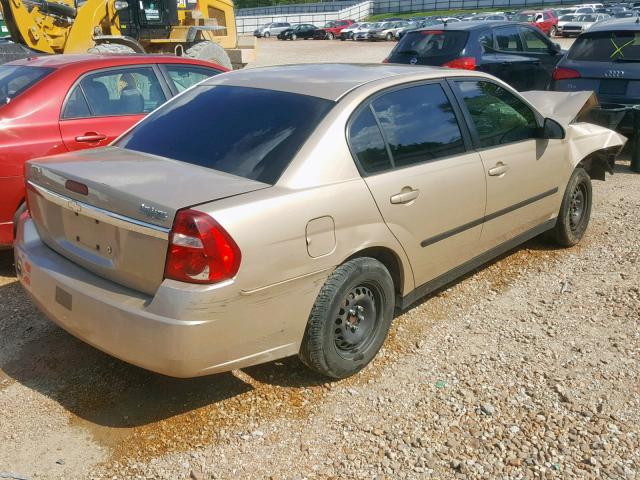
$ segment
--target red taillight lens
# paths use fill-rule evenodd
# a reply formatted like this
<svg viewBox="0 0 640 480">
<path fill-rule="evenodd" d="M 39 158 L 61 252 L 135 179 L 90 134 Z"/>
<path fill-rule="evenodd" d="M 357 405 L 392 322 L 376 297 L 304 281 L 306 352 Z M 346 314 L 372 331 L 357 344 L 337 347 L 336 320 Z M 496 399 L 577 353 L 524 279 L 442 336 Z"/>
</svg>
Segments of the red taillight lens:
<svg viewBox="0 0 640 480">
<path fill-rule="evenodd" d="M 443 30 L 424 30 L 419 32 L 423 35 L 433 35 L 445 33 L 444 32 Z"/>
<path fill-rule="evenodd" d="M 456 59 L 455 59 L 444 64 L 443 66 L 450 68 L 453 68 L 469 70 L 476 70 L 476 61 L 474 57 L 461 57 Z"/>
<path fill-rule="evenodd" d="M 165 269 L 165 278 L 186 282 L 206 284 L 218 282 L 232 278 L 238 271 L 241 259 L 241 253 L 238 246 L 228 233 L 212 218 L 207 214 L 195 210 L 187 209 L 177 212 L 169 239 L 169 245 Z"/>
<path fill-rule="evenodd" d="M 579 72 L 575 70 L 567 68 L 557 67 L 553 70 L 553 80 L 561 80 L 579 78 L 581 76 Z"/>
<path fill-rule="evenodd" d="M 382 62 L 382 63 L 387 64 L 389 63 L 389 59 L 387 58 L 385 58 Z"/>
</svg>

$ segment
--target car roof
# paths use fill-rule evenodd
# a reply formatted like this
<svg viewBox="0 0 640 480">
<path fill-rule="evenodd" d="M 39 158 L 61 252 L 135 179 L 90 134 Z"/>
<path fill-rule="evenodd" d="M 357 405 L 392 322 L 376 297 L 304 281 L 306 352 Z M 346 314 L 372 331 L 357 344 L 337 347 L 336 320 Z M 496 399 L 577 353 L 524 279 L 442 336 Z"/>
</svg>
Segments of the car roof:
<svg viewBox="0 0 640 480">
<path fill-rule="evenodd" d="M 427 79 L 431 77 L 436 78 L 442 77 L 444 71 L 448 72 L 452 70 L 435 67 L 405 65 L 375 64 L 325 64 L 309 64 L 289 65 L 238 70 L 206 80 L 201 85 L 225 85 L 268 89 L 288 92 L 317 97 L 336 101 L 352 90 L 373 81 L 402 76 L 413 77 L 418 71 Z M 331 78 L 330 83 L 325 80 Z"/>
<path fill-rule="evenodd" d="M 64 54 L 60 55 L 44 55 L 31 57 L 6 63 L 5 65 L 25 65 L 60 69 L 68 67 L 82 67 L 88 69 L 94 69 L 133 64 L 168 63 L 186 63 L 213 66 L 210 62 L 203 61 L 170 55 L 127 54 L 112 54 L 108 55 L 92 54 Z"/>
<path fill-rule="evenodd" d="M 639 17 L 627 17 L 625 18 L 615 18 L 609 19 L 599 22 L 595 24 L 589 29 L 588 33 L 591 33 L 600 31 L 621 30 L 636 31 L 640 31 L 640 23 L 637 23 Z"/>
</svg>

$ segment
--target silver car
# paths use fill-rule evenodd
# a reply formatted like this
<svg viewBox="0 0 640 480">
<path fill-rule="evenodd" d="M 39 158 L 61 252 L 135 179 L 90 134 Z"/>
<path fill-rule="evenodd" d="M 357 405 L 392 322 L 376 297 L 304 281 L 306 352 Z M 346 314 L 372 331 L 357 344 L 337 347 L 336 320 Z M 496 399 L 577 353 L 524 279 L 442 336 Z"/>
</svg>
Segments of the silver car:
<svg viewBox="0 0 640 480">
<path fill-rule="evenodd" d="M 396 22 L 386 22 L 382 24 L 378 27 L 369 31 L 369 40 L 385 40 L 389 41 L 397 39 L 397 34 L 399 30 L 410 24 L 406 21 L 398 21 Z"/>
<path fill-rule="evenodd" d="M 271 36 L 276 36 L 283 31 L 291 27 L 290 23 L 286 22 L 274 22 L 272 23 L 268 23 L 258 28 L 254 32 L 254 36 L 258 37 L 267 38 Z"/>
<path fill-rule="evenodd" d="M 577 36 L 586 31 L 596 23 L 610 18 L 609 14 L 597 14 L 583 14 L 574 16 L 574 18 L 563 24 L 561 32 L 562 37 Z"/>
<path fill-rule="evenodd" d="M 361 24 L 360 28 L 356 29 L 352 34 L 353 40 L 367 40 L 371 38 L 371 34 L 370 32 L 376 29 L 381 27 L 384 22 L 377 22 L 373 23 L 367 23 Z"/>
<path fill-rule="evenodd" d="M 320 64 L 239 70 L 205 80 L 154 111 L 108 148 L 81 151 L 26 163 L 28 210 L 20 217 L 15 248 L 17 277 L 36 303 L 54 322 L 84 341 L 120 359 L 163 374 L 187 377 L 223 372 L 298 354 L 307 366 L 330 377 L 348 377 L 366 366 L 384 343 L 396 309 L 406 309 L 421 297 L 531 238 L 545 232 L 561 247 L 576 245 L 587 230 L 592 205 L 591 178 L 603 179 L 626 140 L 619 134 L 576 118 L 591 102 L 591 92 L 528 92 L 525 97 L 494 77 L 475 71 L 393 65 L 346 65 Z"/>
</svg>

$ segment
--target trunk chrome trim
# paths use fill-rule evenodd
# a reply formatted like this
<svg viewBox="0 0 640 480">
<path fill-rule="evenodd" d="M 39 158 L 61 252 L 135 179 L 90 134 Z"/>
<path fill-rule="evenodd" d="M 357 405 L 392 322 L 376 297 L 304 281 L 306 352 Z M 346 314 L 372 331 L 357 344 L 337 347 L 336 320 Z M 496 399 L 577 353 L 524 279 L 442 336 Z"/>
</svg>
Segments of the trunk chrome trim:
<svg viewBox="0 0 640 480">
<path fill-rule="evenodd" d="M 81 212 L 85 216 L 117 227 L 121 227 L 127 230 L 162 239 L 168 240 L 170 229 L 138 220 L 111 212 L 56 193 L 49 190 L 28 180 L 28 185 L 34 189 L 36 193 L 42 196 L 49 201 L 61 207 L 77 213 Z"/>
</svg>

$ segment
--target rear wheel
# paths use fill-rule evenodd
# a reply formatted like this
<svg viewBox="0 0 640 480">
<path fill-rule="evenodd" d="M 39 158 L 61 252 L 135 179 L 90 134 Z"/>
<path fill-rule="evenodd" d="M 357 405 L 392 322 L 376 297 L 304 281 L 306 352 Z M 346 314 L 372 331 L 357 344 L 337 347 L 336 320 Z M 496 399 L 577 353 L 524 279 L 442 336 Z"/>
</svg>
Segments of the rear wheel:
<svg viewBox="0 0 640 480">
<path fill-rule="evenodd" d="M 558 35 L 558 30 L 556 26 L 552 26 L 549 36 L 554 37 Z"/>
<path fill-rule="evenodd" d="M 265 32 L 263 35 L 264 38 L 268 38 L 270 37 L 270 33 L 269 32 Z"/>
<path fill-rule="evenodd" d="M 574 171 L 568 183 L 561 206 L 555 227 L 549 233 L 551 239 L 561 246 L 568 247 L 576 245 L 584 235 L 589 223 L 592 204 L 592 189 L 591 180 L 586 171 L 582 168 L 578 167 Z"/>
<path fill-rule="evenodd" d="M 134 49 L 128 46 L 120 44 L 110 43 L 102 43 L 104 44 L 99 44 L 92 47 L 87 50 L 87 53 L 94 54 L 132 54 L 136 53 Z"/>
<path fill-rule="evenodd" d="M 392 278 L 385 266 L 373 258 L 364 257 L 351 260 L 338 267 L 331 275 L 321 289 L 311 312 L 300 350 L 300 358 L 308 367 L 324 375 L 335 378 L 343 378 L 353 375 L 366 366 L 375 356 L 385 341 L 393 317 L 394 305 L 394 288 Z"/>
<path fill-rule="evenodd" d="M 221 46 L 214 42 L 210 41 L 202 41 L 188 48 L 184 53 L 184 57 L 209 61 L 229 69 L 232 69 L 232 65 L 229 56 Z"/>
<path fill-rule="evenodd" d="M 326 35 L 326 39 L 329 40 L 333 40 L 334 38 L 334 34 L 330 32 L 329 31 Z"/>
<path fill-rule="evenodd" d="M 393 38 L 393 34 L 391 33 L 387 33 L 385 38 L 386 38 L 387 41 L 391 41 Z"/>
<path fill-rule="evenodd" d="M 292 34 L 291 36 L 291 40 L 295 40 L 294 41 L 297 39 L 297 35 L 296 34 Z"/>
</svg>

